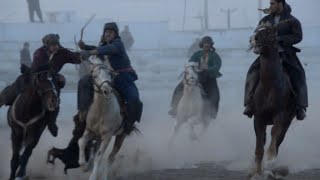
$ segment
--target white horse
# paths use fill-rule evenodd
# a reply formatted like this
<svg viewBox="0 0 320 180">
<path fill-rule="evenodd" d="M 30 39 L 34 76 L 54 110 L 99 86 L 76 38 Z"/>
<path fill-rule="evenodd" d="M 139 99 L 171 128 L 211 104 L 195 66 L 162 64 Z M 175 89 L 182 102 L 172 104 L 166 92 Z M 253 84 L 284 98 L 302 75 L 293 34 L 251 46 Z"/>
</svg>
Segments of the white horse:
<svg viewBox="0 0 320 180">
<path fill-rule="evenodd" d="M 195 125 L 202 124 L 202 133 L 204 133 L 209 124 L 210 116 L 208 110 L 209 105 L 209 101 L 205 100 L 202 96 L 204 93 L 201 85 L 198 78 L 199 67 L 198 63 L 188 62 L 185 66 L 183 82 L 183 95 L 178 105 L 177 110 L 177 114 L 176 123 L 174 129 L 174 135 L 175 137 L 180 128 L 183 124 L 188 122 L 190 129 L 190 136 L 191 140 L 198 140 L 198 136 L 195 130 Z"/>
<path fill-rule="evenodd" d="M 124 140 L 126 136 L 123 132 L 122 124 L 123 118 L 121 114 L 119 102 L 118 101 L 113 88 L 111 85 L 113 83 L 112 74 L 112 68 L 107 66 L 109 65 L 108 60 L 103 62 L 98 58 L 92 55 L 89 59 L 91 72 L 91 75 L 93 79 L 94 89 L 94 99 L 89 109 L 86 120 L 86 128 L 83 137 L 79 141 L 80 152 L 79 153 L 79 164 L 85 169 L 87 166 L 85 158 L 85 149 L 86 145 L 90 140 L 94 139 L 99 139 L 99 147 L 97 152 L 95 153 L 93 167 L 90 177 L 90 180 L 106 180 L 108 175 L 108 166 L 112 163 L 115 158 L 115 156 L 120 149 Z M 116 136 L 115 143 L 113 149 L 111 153 L 108 158 L 106 151 L 111 139 L 114 135 Z"/>
</svg>

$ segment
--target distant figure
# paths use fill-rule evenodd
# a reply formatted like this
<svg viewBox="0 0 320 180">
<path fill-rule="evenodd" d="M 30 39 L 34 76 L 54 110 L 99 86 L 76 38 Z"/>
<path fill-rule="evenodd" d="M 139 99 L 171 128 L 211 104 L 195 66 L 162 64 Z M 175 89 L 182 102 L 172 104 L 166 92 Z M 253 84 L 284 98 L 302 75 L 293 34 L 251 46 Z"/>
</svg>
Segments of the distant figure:
<svg viewBox="0 0 320 180">
<path fill-rule="evenodd" d="M 27 42 L 26 41 L 23 45 L 23 49 L 20 52 L 20 65 L 24 64 L 25 65 L 29 67 L 31 67 L 32 62 L 31 59 L 29 47 L 29 43 Z"/>
<path fill-rule="evenodd" d="M 130 31 L 129 32 L 129 28 L 127 24 L 124 28 L 124 29 L 120 34 L 121 39 L 123 42 L 126 50 L 129 51 L 130 51 L 133 44 L 134 44 L 134 40 L 132 35 Z"/>
<path fill-rule="evenodd" d="M 28 5 L 29 13 L 30 22 L 35 22 L 34 19 L 34 12 L 36 12 L 41 23 L 43 23 L 42 10 L 41 12 L 39 0 L 27 0 Z"/>
<path fill-rule="evenodd" d="M 189 59 L 195 52 L 196 52 L 202 49 L 199 47 L 199 44 L 201 40 L 200 38 L 196 38 L 195 40 L 191 45 L 188 50 L 187 55 Z"/>
</svg>

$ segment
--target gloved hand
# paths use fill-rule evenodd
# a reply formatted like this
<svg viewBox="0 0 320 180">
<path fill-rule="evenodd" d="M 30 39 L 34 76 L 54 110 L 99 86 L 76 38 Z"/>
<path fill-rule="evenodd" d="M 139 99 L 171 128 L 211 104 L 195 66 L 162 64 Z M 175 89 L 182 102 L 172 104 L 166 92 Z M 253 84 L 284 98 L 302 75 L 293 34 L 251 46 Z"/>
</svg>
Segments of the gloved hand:
<svg viewBox="0 0 320 180">
<path fill-rule="evenodd" d="M 81 39 L 78 43 L 79 48 L 83 50 L 85 48 L 85 44 Z"/>
<path fill-rule="evenodd" d="M 90 51 L 81 51 L 80 54 L 81 59 L 83 60 L 87 60 L 91 55 Z"/>
</svg>

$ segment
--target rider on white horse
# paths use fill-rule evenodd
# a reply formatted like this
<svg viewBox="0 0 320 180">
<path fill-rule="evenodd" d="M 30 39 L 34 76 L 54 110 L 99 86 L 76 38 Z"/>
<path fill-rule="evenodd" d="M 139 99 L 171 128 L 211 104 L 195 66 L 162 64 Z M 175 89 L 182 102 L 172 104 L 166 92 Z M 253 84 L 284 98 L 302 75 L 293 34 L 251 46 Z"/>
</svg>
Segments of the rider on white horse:
<svg viewBox="0 0 320 180">
<path fill-rule="evenodd" d="M 221 59 L 219 55 L 215 52 L 215 48 L 213 46 L 214 42 L 210 36 L 204 36 L 199 44 L 199 45 L 202 50 L 195 52 L 192 56 L 189 61 L 198 63 L 200 71 L 199 74 L 199 80 L 204 90 L 206 96 L 209 98 L 212 109 L 211 117 L 216 119 L 216 115 L 218 108 L 220 97 L 216 79 L 223 75 L 219 72 L 221 65 Z M 177 113 L 177 107 L 182 97 L 183 93 L 183 84 L 181 81 L 178 86 L 175 88 L 171 103 L 171 109 L 169 113 L 172 117 L 176 117 Z"/>
<path fill-rule="evenodd" d="M 116 89 L 124 100 L 127 108 L 128 116 L 124 122 L 124 130 L 126 134 L 130 134 L 133 129 L 135 121 L 139 122 L 141 117 L 142 111 L 142 103 L 139 97 L 139 93 L 134 81 L 138 79 L 138 77 L 135 71 L 131 66 L 130 61 L 120 37 L 118 27 L 115 22 L 111 22 L 105 24 L 99 47 L 85 45 L 83 41 L 78 42 L 80 48 L 85 50 L 81 52 L 83 59 L 87 59 L 90 55 L 96 55 L 104 61 L 104 56 L 108 56 L 109 62 L 112 68 L 116 74 L 114 78 L 114 85 Z M 79 92 L 78 107 L 79 111 L 86 111 L 91 103 L 93 91 L 92 92 L 92 81 L 90 76 L 85 76 L 80 80 L 79 84 L 79 88 L 87 89 L 90 91 L 84 92 Z M 86 97 L 88 99 L 81 100 L 82 97 Z M 85 88 L 89 85 L 91 88 Z M 92 96 L 88 96 L 89 93 Z"/>
</svg>

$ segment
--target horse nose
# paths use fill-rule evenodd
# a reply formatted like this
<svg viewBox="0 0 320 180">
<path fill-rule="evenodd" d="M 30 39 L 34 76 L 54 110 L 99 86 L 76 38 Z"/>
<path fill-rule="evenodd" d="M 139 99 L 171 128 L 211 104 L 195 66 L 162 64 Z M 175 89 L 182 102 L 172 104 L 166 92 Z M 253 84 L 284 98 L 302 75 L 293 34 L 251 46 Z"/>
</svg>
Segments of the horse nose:
<svg viewBox="0 0 320 180">
<path fill-rule="evenodd" d="M 107 96 L 110 94 L 110 90 L 103 90 L 104 95 Z"/>
</svg>

